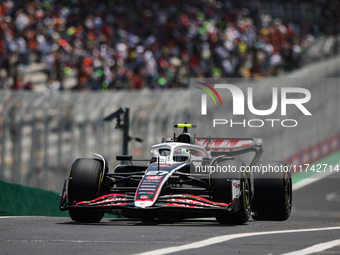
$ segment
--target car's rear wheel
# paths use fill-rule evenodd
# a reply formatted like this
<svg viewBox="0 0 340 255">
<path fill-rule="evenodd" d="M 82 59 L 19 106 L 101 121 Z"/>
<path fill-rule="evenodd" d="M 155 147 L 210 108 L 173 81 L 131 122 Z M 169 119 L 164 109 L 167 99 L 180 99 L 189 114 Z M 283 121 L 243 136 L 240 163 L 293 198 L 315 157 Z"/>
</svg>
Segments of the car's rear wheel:
<svg viewBox="0 0 340 255">
<path fill-rule="evenodd" d="M 260 172 L 254 173 L 254 196 L 252 205 L 253 215 L 253 219 L 258 220 L 266 220 L 283 221 L 288 219 L 291 213 L 292 203 L 292 185 L 291 174 L 286 163 L 284 162 L 266 162 L 257 162 L 255 166 L 259 167 L 266 167 L 266 169 L 272 169 L 271 172 L 266 172 L 264 173 Z M 275 169 L 280 170 L 276 172 Z"/>
<path fill-rule="evenodd" d="M 68 188 L 68 202 L 71 203 L 91 200 L 96 198 L 101 195 L 102 185 L 102 178 L 103 170 L 102 161 L 95 159 L 82 158 L 76 160 L 73 164 L 70 173 L 70 178 Z M 69 214 L 72 220 L 79 222 L 88 223 L 95 223 L 100 222 L 104 215 L 104 211 L 82 210 L 69 210 Z"/>
<path fill-rule="evenodd" d="M 243 165 L 242 161 L 231 159 L 233 160 L 226 160 L 219 163 L 220 165 L 224 165 L 231 169 L 238 169 L 237 173 L 223 172 L 215 172 L 213 176 L 213 200 L 216 202 L 232 203 L 232 186 L 231 179 L 240 179 L 240 188 L 241 192 L 238 203 L 234 206 L 240 205 L 238 206 L 240 207 L 235 209 L 234 214 L 226 211 L 221 211 L 216 213 L 216 220 L 221 224 L 243 224 L 247 222 L 250 216 L 251 210 L 251 191 L 250 182 L 248 178 L 245 173 L 241 173 L 241 166 Z"/>
</svg>

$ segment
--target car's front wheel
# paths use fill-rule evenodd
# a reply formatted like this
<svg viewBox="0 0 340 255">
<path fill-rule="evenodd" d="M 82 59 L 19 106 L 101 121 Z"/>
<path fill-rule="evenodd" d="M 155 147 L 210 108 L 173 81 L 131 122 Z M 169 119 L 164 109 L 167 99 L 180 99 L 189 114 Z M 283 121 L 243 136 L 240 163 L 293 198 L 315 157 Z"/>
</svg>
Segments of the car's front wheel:
<svg viewBox="0 0 340 255">
<path fill-rule="evenodd" d="M 68 202 L 73 203 L 95 199 L 101 195 L 102 185 L 102 180 L 103 168 L 101 160 L 86 158 L 82 158 L 78 159 L 74 162 L 70 171 L 68 190 Z M 100 222 L 104 215 L 104 211 L 76 210 L 69 210 L 69 214 L 72 220 L 77 222 L 90 223 L 95 223 Z"/>
</svg>

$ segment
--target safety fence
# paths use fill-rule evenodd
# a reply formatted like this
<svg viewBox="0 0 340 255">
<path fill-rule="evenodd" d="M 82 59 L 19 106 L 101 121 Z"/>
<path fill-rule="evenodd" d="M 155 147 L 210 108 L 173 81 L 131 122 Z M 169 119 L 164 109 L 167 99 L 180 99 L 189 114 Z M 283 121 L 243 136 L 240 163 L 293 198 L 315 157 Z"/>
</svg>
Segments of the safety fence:
<svg viewBox="0 0 340 255">
<path fill-rule="evenodd" d="M 117 162 L 113 156 L 122 153 L 122 130 L 115 129 L 117 120 L 104 123 L 103 119 L 121 107 L 128 107 L 130 111 L 130 137 L 142 137 L 144 142 L 140 143 L 133 139 L 129 143 L 129 153 L 138 158 L 149 158 L 151 145 L 161 142 L 162 138 L 171 136 L 176 131 L 173 127 L 174 123 L 188 122 L 196 116 L 190 116 L 190 109 L 200 107 L 200 101 L 190 102 L 189 90 L 179 90 L 152 92 L 148 91 L 117 91 L 109 93 L 77 93 L 41 94 L 0 90 L 0 179 L 9 182 L 21 184 L 53 191 L 60 191 L 73 161 L 79 157 L 93 157 L 93 153 L 99 153 L 108 159 L 111 170 Z M 312 115 L 313 123 L 305 119 L 298 119 L 306 129 L 249 129 L 243 134 L 230 132 L 217 133 L 212 135 L 222 137 L 250 136 L 264 138 L 264 159 L 286 159 L 339 133 L 340 119 L 340 86 L 334 86 L 334 83 L 339 85 L 339 79 L 335 78 L 321 80 L 316 78 L 325 77 L 340 77 L 340 57 L 321 64 L 311 66 L 293 74 L 289 77 L 298 78 L 309 77 L 304 85 L 314 96 L 309 105 Z M 265 106 L 271 102 L 271 98 L 264 97 L 262 101 Z M 294 86 L 294 79 L 290 79 L 288 86 Z M 268 85 L 270 81 L 263 81 L 264 87 Z"/>
<path fill-rule="evenodd" d="M 143 138 L 143 143 L 139 143 L 132 139 L 129 145 L 129 152 L 137 157 L 149 157 L 151 144 L 160 143 L 163 137 L 172 133 L 171 124 L 185 121 L 189 119 L 189 102 L 186 98 L 189 91 L 168 91 L 151 93 L 147 91 L 135 92 L 95 93 L 67 93 L 46 95 L 24 92 L 14 92 L 3 90 L 0 94 L 0 117 L 1 121 L 0 134 L 0 179 L 11 182 L 56 191 L 61 190 L 64 179 L 68 174 L 72 162 L 79 157 L 93 157 L 93 153 L 99 153 L 108 159 L 112 167 L 116 163 L 113 156 L 122 153 L 122 131 L 115 129 L 116 121 L 110 122 L 103 122 L 104 118 L 122 106 L 129 107 L 131 111 L 130 116 L 130 135 Z"/>
<path fill-rule="evenodd" d="M 340 55 L 340 35 L 335 35 L 317 39 L 310 44 L 304 51 L 304 53 L 302 56 L 301 65 L 304 66 L 313 63 L 318 62 Z"/>
</svg>

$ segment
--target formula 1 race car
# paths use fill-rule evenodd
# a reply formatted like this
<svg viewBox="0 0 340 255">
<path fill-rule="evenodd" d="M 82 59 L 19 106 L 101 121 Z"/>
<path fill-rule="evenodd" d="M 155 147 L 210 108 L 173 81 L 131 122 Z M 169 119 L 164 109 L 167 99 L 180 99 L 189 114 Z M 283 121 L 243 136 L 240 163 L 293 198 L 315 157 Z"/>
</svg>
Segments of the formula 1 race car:
<svg viewBox="0 0 340 255">
<path fill-rule="evenodd" d="M 123 163 L 116 166 L 114 173 L 109 173 L 108 164 L 105 158 L 99 154 L 95 154 L 95 158 L 80 158 L 73 163 L 69 176 L 65 181 L 63 190 L 61 194 L 60 211 L 68 210 L 71 219 L 78 222 L 100 222 L 105 213 L 120 214 L 127 218 L 173 220 L 196 217 L 215 217 L 220 224 L 242 224 L 248 221 L 251 214 L 254 220 L 286 220 L 290 216 L 292 204 L 292 187 L 291 174 L 286 163 L 277 161 L 259 161 L 263 151 L 262 147 L 257 139 L 239 138 L 198 138 L 189 134 L 188 129 L 196 126 L 189 124 L 179 124 L 174 126 L 185 129 L 180 135 L 164 139 L 161 143 L 151 147 L 151 160 L 142 164 L 143 160 L 134 160 L 132 156 L 124 155 L 115 158 Z M 240 158 L 249 153 L 253 154 L 248 164 Z"/>
</svg>

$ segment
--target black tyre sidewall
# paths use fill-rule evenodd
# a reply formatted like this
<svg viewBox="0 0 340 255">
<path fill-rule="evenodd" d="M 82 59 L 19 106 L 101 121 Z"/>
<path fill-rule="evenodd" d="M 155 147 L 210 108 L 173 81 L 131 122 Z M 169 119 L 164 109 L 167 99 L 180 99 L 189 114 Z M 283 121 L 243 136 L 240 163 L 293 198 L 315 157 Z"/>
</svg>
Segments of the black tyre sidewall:
<svg viewBox="0 0 340 255">
<path fill-rule="evenodd" d="M 73 164 L 70 173 L 70 177 L 68 189 L 68 203 L 74 203 L 91 200 L 96 198 L 100 196 L 102 187 L 101 183 L 103 171 L 102 170 L 102 164 L 100 160 L 94 159 L 87 159 L 83 158 L 81 159 L 77 159 Z M 81 210 L 69 210 L 69 214 L 72 220 L 79 222 L 98 222 L 104 217 L 104 212 L 99 211 Z"/>
<path fill-rule="evenodd" d="M 258 220 L 269 220 L 280 221 L 287 220 L 290 216 L 292 205 L 292 187 L 291 174 L 288 170 L 288 172 L 266 173 L 254 173 L 254 196 L 252 204 L 252 209 L 254 213 L 253 219 Z M 286 162 L 274 161 L 264 161 L 260 162 L 256 162 L 258 166 L 262 165 L 281 166 L 287 166 Z"/>
</svg>

